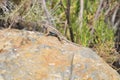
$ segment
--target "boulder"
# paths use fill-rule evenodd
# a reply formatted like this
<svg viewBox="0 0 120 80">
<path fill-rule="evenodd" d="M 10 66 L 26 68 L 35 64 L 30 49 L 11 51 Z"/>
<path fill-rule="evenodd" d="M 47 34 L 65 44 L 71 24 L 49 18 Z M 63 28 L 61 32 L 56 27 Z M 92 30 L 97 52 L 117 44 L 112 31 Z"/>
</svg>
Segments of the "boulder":
<svg viewBox="0 0 120 80">
<path fill-rule="evenodd" d="M 120 75 L 106 63 L 93 51 L 91 49 L 80 46 L 77 46 L 71 43 L 69 43 L 65 41 L 62 42 L 57 39 L 56 37 L 50 36 L 45 36 L 44 34 L 37 32 L 21 30 L 11 29 L 3 29 L 5 30 L 0 30 L 0 80 L 120 80 Z"/>
</svg>

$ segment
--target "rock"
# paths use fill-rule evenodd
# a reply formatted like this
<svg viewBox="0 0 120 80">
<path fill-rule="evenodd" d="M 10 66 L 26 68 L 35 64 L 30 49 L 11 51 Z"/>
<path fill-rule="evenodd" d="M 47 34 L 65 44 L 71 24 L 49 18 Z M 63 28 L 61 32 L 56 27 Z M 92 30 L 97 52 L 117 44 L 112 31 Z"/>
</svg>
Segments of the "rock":
<svg viewBox="0 0 120 80">
<path fill-rule="evenodd" d="M 120 80 L 120 75 L 113 69 L 100 58 L 95 52 L 88 48 L 76 46 L 72 44 L 66 42 L 62 43 L 55 37 L 51 36 L 44 36 L 44 34 L 36 32 L 28 31 L 22 31 L 13 29 L 11 30 L 4 29 L 6 30 L 0 30 L 0 80 Z"/>
</svg>

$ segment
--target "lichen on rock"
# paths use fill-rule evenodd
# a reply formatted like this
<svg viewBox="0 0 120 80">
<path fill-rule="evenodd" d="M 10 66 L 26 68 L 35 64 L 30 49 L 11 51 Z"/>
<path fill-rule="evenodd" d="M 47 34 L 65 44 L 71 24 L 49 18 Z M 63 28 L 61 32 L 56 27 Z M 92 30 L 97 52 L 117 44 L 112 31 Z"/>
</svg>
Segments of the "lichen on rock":
<svg viewBox="0 0 120 80">
<path fill-rule="evenodd" d="M 62 43 L 55 37 L 49 36 L 45 36 L 44 34 L 36 32 L 31 31 L 27 31 L 21 30 L 23 31 L 12 29 L 8 30 L 6 29 L 4 30 L 0 30 L 0 76 L 0 80 L 120 80 L 120 77 L 118 73 L 114 70 L 98 56 L 95 52 L 88 48 L 75 46 L 75 45 L 65 42 L 66 43 Z"/>
</svg>

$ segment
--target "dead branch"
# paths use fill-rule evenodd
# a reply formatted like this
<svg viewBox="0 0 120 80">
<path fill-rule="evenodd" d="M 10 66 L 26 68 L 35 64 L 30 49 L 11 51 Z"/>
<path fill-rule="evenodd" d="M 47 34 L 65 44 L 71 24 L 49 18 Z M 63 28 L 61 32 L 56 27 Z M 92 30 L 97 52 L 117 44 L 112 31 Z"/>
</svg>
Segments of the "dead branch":
<svg viewBox="0 0 120 80">
<path fill-rule="evenodd" d="M 80 9 L 79 16 L 79 20 L 80 26 L 79 26 L 81 30 L 82 25 L 83 17 L 84 4 L 84 0 L 80 0 Z"/>
<path fill-rule="evenodd" d="M 67 22 L 69 30 L 71 41 L 74 42 L 74 37 L 73 32 L 70 21 L 70 12 L 71 0 L 67 0 L 67 4 L 66 15 Z"/>
<path fill-rule="evenodd" d="M 103 6 L 104 0 L 100 0 L 100 3 L 95 15 L 94 22 L 96 22 L 96 21 L 99 17 L 100 14 L 102 10 L 101 10 Z"/>
<path fill-rule="evenodd" d="M 55 25 L 53 19 L 53 18 L 49 11 L 48 10 L 47 6 L 46 5 L 46 1 L 44 0 L 42 0 L 43 6 L 44 11 L 46 16 L 47 16 L 47 21 L 48 19 L 49 24 L 54 26 Z"/>
</svg>

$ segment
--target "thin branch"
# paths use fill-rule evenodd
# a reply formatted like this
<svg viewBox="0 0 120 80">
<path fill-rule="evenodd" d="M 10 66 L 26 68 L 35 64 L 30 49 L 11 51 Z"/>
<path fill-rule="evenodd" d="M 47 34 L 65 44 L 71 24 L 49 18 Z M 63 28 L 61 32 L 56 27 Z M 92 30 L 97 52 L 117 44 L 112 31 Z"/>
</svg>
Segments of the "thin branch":
<svg viewBox="0 0 120 80">
<path fill-rule="evenodd" d="M 60 1 L 50 10 L 52 11 L 50 11 L 52 15 L 54 15 L 56 10 L 60 8 L 61 2 Z"/>
<path fill-rule="evenodd" d="M 47 19 L 49 23 L 49 24 L 54 26 L 53 18 L 50 14 L 48 10 L 46 5 L 46 1 L 44 0 L 42 0 L 43 8 L 47 17 Z"/>
<path fill-rule="evenodd" d="M 35 5 L 37 1 L 38 0 L 34 0 L 34 2 L 31 2 L 34 4 L 32 6 L 26 14 L 26 15 L 23 16 L 23 20 L 24 19 L 28 16 L 35 6 Z"/>
<path fill-rule="evenodd" d="M 64 11 L 67 16 L 67 12 L 65 6 L 63 4 L 62 0 L 60 0 L 60 4 Z M 64 35 L 68 34 L 67 33 L 67 26 L 68 28 L 67 19 L 65 22 L 64 31 Z"/>
<path fill-rule="evenodd" d="M 117 20 L 113 27 L 114 30 L 115 28 L 115 31 L 120 23 L 120 19 L 118 19 L 118 22 Z"/>
<path fill-rule="evenodd" d="M 67 0 L 67 4 L 66 15 L 67 22 L 69 30 L 71 41 L 74 42 L 74 37 L 73 32 L 70 21 L 70 12 L 71 0 Z"/>
<path fill-rule="evenodd" d="M 99 17 L 103 4 L 104 0 L 100 0 L 100 2 L 99 6 L 95 15 L 94 22 L 96 22 L 96 21 Z"/>
<path fill-rule="evenodd" d="M 119 9 L 119 7 L 118 5 L 114 12 L 111 20 L 113 26 L 114 26 L 116 17 L 116 15 Z"/>
<path fill-rule="evenodd" d="M 83 25 L 82 20 L 83 22 L 83 16 L 84 4 L 84 0 L 80 0 L 80 10 L 79 17 L 80 29 L 82 28 L 82 23 Z"/>
<path fill-rule="evenodd" d="M 62 0 L 60 0 L 60 4 L 64 10 L 66 14 L 66 9 L 63 4 Z"/>
<path fill-rule="evenodd" d="M 115 4 L 117 5 L 114 5 L 112 9 L 108 8 L 111 9 L 105 12 L 105 16 L 108 17 L 112 15 L 117 7 L 119 6 L 119 3 Z"/>
<path fill-rule="evenodd" d="M 104 0 L 100 0 L 100 3 L 96 12 L 93 23 L 91 27 L 91 35 L 93 35 L 95 31 L 94 27 L 96 22 L 100 15 L 102 10 L 101 9 L 103 8 L 103 4 Z"/>
<path fill-rule="evenodd" d="M 71 0 L 67 0 L 67 7 L 66 12 L 67 24 L 70 25 L 70 12 Z"/>
</svg>

